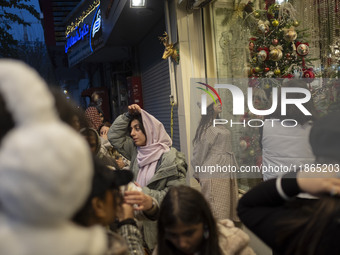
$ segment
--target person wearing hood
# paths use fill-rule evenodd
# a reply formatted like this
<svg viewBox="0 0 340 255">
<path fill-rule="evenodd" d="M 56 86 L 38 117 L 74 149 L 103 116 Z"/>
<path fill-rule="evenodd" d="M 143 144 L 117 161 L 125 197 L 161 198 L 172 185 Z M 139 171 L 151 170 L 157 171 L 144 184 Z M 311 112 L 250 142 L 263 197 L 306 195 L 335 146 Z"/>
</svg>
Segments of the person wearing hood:
<svg viewBox="0 0 340 255">
<path fill-rule="evenodd" d="M 97 131 L 100 126 L 103 122 L 103 120 L 101 116 L 101 113 L 103 116 L 103 114 L 99 104 L 101 99 L 98 93 L 94 92 L 91 96 L 89 105 L 85 111 L 85 115 L 89 126 Z"/>
<path fill-rule="evenodd" d="M 83 138 L 72 128 L 60 120 L 56 111 L 53 97 L 49 91 L 47 86 L 37 72 L 22 62 L 5 59 L 1 59 L 0 64 L 0 118 L 2 125 L 0 132 L 1 141 L 0 150 L 0 254 L 13 255 L 35 255 L 39 254 L 60 255 L 76 255 L 81 254 L 96 255 L 105 254 L 108 243 L 105 231 L 101 226 L 85 227 L 77 226 L 71 222 L 72 216 L 84 203 L 90 191 L 93 172 L 91 152 Z"/>
<path fill-rule="evenodd" d="M 153 198 L 160 204 L 168 190 L 171 186 L 186 185 L 186 176 L 187 166 L 184 155 L 172 147 L 172 142 L 162 123 L 145 111 L 140 108 L 136 103 L 128 107 L 128 112 L 117 117 L 110 129 L 108 133 L 108 139 L 115 148 L 125 157 L 131 161 L 130 168 L 134 174 L 136 183 L 142 188 L 142 192 L 136 191 L 125 191 L 125 202 L 129 204 L 137 204 L 136 210 L 141 210 L 146 207 L 150 207 L 154 202 Z M 154 249 L 157 239 L 157 222 L 143 221 L 143 235 L 148 249 Z"/>
</svg>

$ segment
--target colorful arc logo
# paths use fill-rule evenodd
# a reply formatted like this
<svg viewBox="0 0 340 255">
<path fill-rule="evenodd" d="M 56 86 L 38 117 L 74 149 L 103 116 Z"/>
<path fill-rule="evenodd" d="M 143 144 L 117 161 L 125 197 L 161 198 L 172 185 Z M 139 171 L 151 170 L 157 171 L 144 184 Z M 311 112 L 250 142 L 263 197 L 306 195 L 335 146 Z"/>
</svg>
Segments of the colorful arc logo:
<svg viewBox="0 0 340 255">
<path fill-rule="evenodd" d="M 207 89 L 201 88 L 202 87 L 197 87 L 195 88 L 200 89 L 204 91 L 211 97 L 215 104 L 216 104 L 216 101 L 214 97 L 211 92 L 210 93 L 208 89 L 210 89 L 217 97 L 221 105 L 222 105 L 222 102 L 220 97 L 216 90 L 211 86 L 207 84 L 200 82 L 196 82 L 202 85 L 206 86 Z"/>
</svg>

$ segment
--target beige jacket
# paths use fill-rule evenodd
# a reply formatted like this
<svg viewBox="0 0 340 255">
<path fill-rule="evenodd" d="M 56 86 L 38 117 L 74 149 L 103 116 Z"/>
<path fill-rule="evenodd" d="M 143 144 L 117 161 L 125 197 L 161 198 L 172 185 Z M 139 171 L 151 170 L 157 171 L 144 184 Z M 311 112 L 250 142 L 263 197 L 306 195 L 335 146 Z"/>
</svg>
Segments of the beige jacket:
<svg viewBox="0 0 340 255">
<path fill-rule="evenodd" d="M 223 255 L 253 255 L 255 254 L 251 247 L 249 247 L 249 237 L 244 231 L 239 228 L 235 227 L 234 224 L 231 220 L 225 219 L 218 222 L 218 228 L 220 233 L 219 238 L 219 244 L 222 251 Z"/>
</svg>

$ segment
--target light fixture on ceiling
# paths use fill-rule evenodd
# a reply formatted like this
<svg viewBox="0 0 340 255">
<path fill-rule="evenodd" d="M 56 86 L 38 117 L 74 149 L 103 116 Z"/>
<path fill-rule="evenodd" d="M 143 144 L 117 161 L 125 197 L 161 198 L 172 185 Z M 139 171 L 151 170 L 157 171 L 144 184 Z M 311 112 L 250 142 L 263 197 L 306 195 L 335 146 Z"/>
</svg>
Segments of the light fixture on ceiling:
<svg viewBox="0 0 340 255">
<path fill-rule="evenodd" d="M 130 0 L 130 8 L 145 8 L 146 6 L 146 0 Z"/>
</svg>

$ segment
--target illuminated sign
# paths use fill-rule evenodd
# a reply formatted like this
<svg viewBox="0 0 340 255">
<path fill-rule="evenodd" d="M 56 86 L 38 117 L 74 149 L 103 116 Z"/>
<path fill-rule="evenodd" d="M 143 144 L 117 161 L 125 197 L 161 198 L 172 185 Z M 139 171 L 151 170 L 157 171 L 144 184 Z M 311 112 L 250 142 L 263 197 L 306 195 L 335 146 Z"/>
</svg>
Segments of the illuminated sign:
<svg viewBox="0 0 340 255">
<path fill-rule="evenodd" d="M 98 34 L 97 38 L 98 36 L 101 37 L 101 33 L 98 33 L 99 31 L 100 31 L 102 22 L 101 17 L 101 15 L 100 4 L 97 8 L 96 12 L 94 16 L 94 18 L 92 22 L 92 26 L 90 40 L 90 47 L 92 52 L 94 51 L 93 46 L 95 46 L 95 34 L 96 36 L 97 32 Z"/>
<path fill-rule="evenodd" d="M 74 31 L 76 31 L 74 36 L 72 36 L 68 35 L 67 40 L 65 47 L 65 53 L 67 53 L 69 48 L 71 47 L 79 41 L 84 39 L 84 38 L 89 32 L 89 26 L 86 24 L 84 24 L 83 27 L 82 27 L 77 30 Z"/>
<path fill-rule="evenodd" d="M 92 32 L 92 37 L 96 36 L 95 35 L 99 30 L 101 26 L 101 13 L 100 8 L 97 13 L 96 18 L 93 25 Z"/>
</svg>

